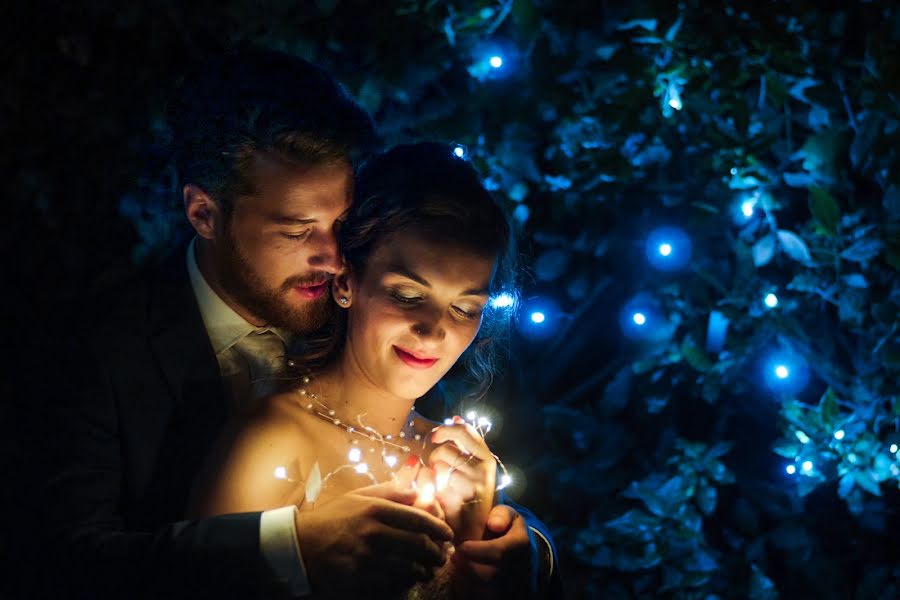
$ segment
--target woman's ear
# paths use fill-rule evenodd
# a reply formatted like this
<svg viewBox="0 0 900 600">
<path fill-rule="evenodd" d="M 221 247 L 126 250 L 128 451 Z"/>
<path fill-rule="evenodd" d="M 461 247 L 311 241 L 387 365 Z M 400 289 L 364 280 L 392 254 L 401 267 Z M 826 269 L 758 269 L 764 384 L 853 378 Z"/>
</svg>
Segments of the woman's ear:
<svg viewBox="0 0 900 600">
<path fill-rule="evenodd" d="M 349 308 L 352 303 L 352 287 L 349 269 L 346 267 L 333 277 L 331 289 L 333 298 L 337 304 L 343 308 Z"/>
</svg>

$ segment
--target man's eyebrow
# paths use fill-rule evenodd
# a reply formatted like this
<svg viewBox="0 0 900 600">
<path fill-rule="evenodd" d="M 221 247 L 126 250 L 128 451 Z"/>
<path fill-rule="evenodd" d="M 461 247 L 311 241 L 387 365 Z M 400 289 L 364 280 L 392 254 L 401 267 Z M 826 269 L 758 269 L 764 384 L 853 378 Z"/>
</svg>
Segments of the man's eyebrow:
<svg viewBox="0 0 900 600">
<path fill-rule="evenodd" d="M 276 215 L 272 217 L 272 221 L 278 224 L 292 225 L 303 224 L 308 224 L 316 222 L 316 219 L 297 216 L 281 215 Z"/>
<path fill-rule="evenodd" d="M 424 278 L 418 274 L 402 265 L 396 265 L 387 269 L 385 273 L 398 275 L 412 280 L 429 289 L 433 286 Z M 486 289 L 478 288 L 474 288 L 463 291 L 460 295 L 463 296 L 489 296 L 489 291 Z"/>
</svg>

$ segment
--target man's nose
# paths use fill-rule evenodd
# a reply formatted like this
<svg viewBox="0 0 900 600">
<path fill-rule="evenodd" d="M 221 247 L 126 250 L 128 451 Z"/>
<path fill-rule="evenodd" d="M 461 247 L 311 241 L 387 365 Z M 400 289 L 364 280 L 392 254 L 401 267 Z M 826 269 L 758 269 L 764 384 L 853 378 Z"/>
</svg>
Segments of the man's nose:
<svg viewBox="0 0 900 600">
<path fill-rule="evenodd" d="M 339 272 L 342 267 L 342 257 L 339 250 L 336 236 L 334 231 L 313 233 L 311 253 L 308 260 L 310 265 L 316 269 L 324 271 L 333 275 Z"/>
</svg>

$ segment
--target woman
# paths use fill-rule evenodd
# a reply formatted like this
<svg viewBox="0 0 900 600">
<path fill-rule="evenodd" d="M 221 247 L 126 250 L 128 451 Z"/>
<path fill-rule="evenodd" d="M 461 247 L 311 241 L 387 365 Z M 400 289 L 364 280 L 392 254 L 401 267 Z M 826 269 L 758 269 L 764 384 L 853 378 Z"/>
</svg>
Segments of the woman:
<svg viewBox="0 0 900 600">
<path fill-rule="evenodd" d="M 482 185 L 475 170 L 443 144 L 418 144 L 398 147 L 370 161 L 359 173 L 353 205 L 338 236 L 348 269 L 333 281 L 332 294 L 339 314 L 334 327 L 308 342 L 302 352 L 287 361 L 286 390 L 264 400 L 259 410 L 230 434 L 194 489 L 193 513 L 208 515 L 267 509 L 294 503 L 313 511 L 316 503 L 377 482 L 393 480 L 419 490 L 418 505 L 448 520 L 457 542 L 481 538 L 495 498 L 497 462 L 478 430 L 458 417 L 439 427 L 417 414 L 413 405 L 459 362 L 477 382 L 475 394 L 490 383 L 493 327 L 503 318 L 504 311 L 493 312 L 487 301 L 494 292 L 511 287 L 511 231 L 503 212 Z"/>
</svg>

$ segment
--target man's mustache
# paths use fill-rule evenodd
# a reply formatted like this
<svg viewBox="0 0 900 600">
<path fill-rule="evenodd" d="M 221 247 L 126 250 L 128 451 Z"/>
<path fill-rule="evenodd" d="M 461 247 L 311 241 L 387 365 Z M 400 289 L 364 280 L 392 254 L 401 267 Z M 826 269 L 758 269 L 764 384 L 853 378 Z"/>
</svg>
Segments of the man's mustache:
<svg viewBox="0 0 900 600">
<path fill-rule="evenodd" d="M 292 277 L 286 280 L 282 286 L 285 291 L 295 287 L 301 286 L 305 287 L 310 286 L 315 286 L 331 282 L 333 276 L 323 273 L 318 274 Z"/>
</svg>

